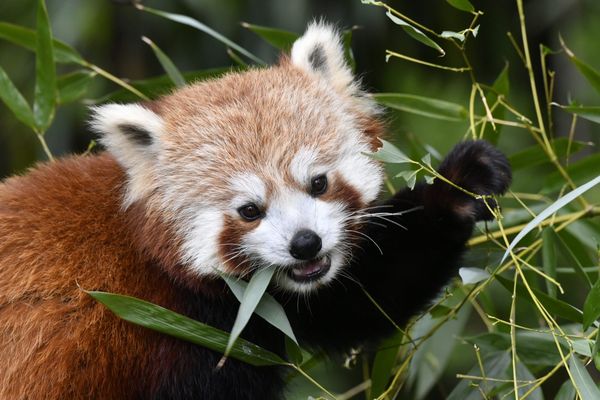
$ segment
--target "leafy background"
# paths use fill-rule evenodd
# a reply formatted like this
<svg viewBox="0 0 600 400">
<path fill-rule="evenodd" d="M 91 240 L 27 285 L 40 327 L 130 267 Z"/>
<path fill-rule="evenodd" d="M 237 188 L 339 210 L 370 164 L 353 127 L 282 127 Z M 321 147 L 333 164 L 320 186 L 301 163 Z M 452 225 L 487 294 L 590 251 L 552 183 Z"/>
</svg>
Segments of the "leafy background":
<svg viewBox="0 0 600 400">
<path fill-rule="evenodd" d="M 178 81 L 177 70 L 187 79 L 221 72 L 223 68 L 252 62 L 236 44 L 267 63 L 276 62 L 280 50 L 242 25 L 240 21 L 301 33 L 307 21 L 322 16 L 344 28 L 352 28 L 352 46 L 357 72 L 372 93 L 394 93 L 377 99 L 396 108 L 389 111 L 390 139 L 413 161 L 430 154 L 431 164 L 460 139 L 473 136 L 472 123 L 477 122 L 476 134 L 496 142 L 510 157 L 516 174 L 511 194 L 500 200 L 503 207 L 501 224 L 493 224 L 476 232 L 461 280 L 455 280 L 439 301 L 411 324 L 410 336 L 419 346 L 415 349 L 401 332 L 379 347 L 331 359 L 316 355 L 290 375 L 290 399 L 324 394 L 302 375 L 306 370 L 317 382 L 338 398 L 348 398 L 400 393 L 400 398 L 515 398 L 552 398 L 600 398 L 594 380 L 598 380 L 597 318 L 600 296 L 597 283 L 599 263 L 598 185 L 565 207 L 556 207 L 542 229 L 535 228 L 513 250 L 505 263 L 500 261 L 508 240 L 557 198 L 595 178 L 600 172 L 598 109 L 578 109 L 580 117 L 546 104 L 544 78 L 553 88 L 552 102 L 600 106 L 600 58 L 596 38 L 600 36 L 600 5 L 596 0 L 574 1 L 531 0 L 524 3 L 533 71 L 547 143 L 542 138 L 530 87 L 530 78 L 518 51 L 523 52 L 517 2 L 471 2 L 484 14 L 477 17 L 478 35 L 467 39 L 466 54 L 475 74 L 438 69 L 393 57 L 385 61 L 386 50 L 440 65 L 458 67 L 466 65 L 457 38 L 455 44 L 420 29 L 447 51 L 444 57 L 398 25 L 396 19 L 417 21 L 438 34 L 445 30 L 458 32 L 468 27 L 475 15 L 460 10 L 468 1 L 389 2 L 401 15 L 388 19 L 385 8 L 353 2 L 315 1 L 146 1 L 143 5 L 192 17 L 235 42 L 226 45 L 201 31 L 134 8 L 126 1 L 47 0 L 49 18 L 54 36 L 75 48 L 82 58 L 77 62 L 56 64 L 60 97 L 54 114 L 54 99 L 45 88 L 54 87 L 54 74 L 41 36 L 36 54 L 11 40 L 6 26 L 0 26 L 0 66 L 5 71 L 0 96 L 15 92 L 6 83 L 8 77 L 32 107 L 32 129 L 20 121 L 10 109 L 0 105 L 0 177 L 21 173 L 40 159 L 88 151 L 92 137 L 85 125 L 88 105 L 108 99 L 137 99 L 114 82 L 117 76 L 130 83 L 171 72 L 161 86 L 135 86 L 151 97 Z M 44 31 L 44 17 L 34 0 L 0 2 L 0 21 Z M 410 181 L 415 167 L 389 163 L 389 191 Z M 547 45 L 546 75 L 540 66 L 540 43 Z M 286 42 L 285 34 L 266 35 L 278 45 Z M 492 130 L 488 112 L 498 121 L 509 121 Z M 174 63 L 167 68 L 161 50 Z M 560 156 L 553 164 L 551 154 Z"/>
</svg>

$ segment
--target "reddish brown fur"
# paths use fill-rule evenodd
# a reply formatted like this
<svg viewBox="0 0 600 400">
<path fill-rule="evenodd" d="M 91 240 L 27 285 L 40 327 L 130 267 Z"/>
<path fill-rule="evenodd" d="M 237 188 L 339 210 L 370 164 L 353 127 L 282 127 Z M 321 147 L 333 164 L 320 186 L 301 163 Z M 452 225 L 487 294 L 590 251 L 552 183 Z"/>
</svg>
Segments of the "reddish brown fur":
<svg viewBox="0 0 600 400">
<path fill-rule="evenodd" d="M 255 228 L 260 224 L 260 220 L 250 221 L 244 221 L 239 218 L 235 219 L 229 216 L 225 216 L 224 221 L 224 228 L 219 237 L 219 251 L 221 259 L 225 261 L 225 266 L 231 273 L 240 273 L 249 272 L 250 260 L 245 254 L 240 253 L 240 249 L 239 245 L 246 234 Z"/>
<path fill-rule="evenodd" d="M 134 234 L 127 221 L 133 218 L 138 226 L 144 225 L 145 215 L 137 211 L 126 214 L 120 209 L 123 173 L 111 156 L 104 154 L 100 156 L 75 157 L 40 166 L 24 177 L 12 178 L 0 185 L 0 340 L 0 364 L 4 370 L 0 377 L 0 399 L 87 398 L 118 399 L 131 392 L 132 382 L 152 380 L 150 376 L 133 376 L 139 369 L 130 365 L 144 365 L 150 362 L 145 356 L 153 346 L 162 346 L 164 337 L 117 319 L 107 309 L 90 298 L 82 289 L 101 290 L 132 295 L 175 309 L 179 308 L 177 294 L 173 292 L 169 278 L 152 261 L 150 253 L 171 252 L 158 246 L 143 253 L 136 250 L 135 243 L 140 241 L 140 233 Z M 162 239 L 168 233 L 164 231 L 151 239 Z"/>
</svg>

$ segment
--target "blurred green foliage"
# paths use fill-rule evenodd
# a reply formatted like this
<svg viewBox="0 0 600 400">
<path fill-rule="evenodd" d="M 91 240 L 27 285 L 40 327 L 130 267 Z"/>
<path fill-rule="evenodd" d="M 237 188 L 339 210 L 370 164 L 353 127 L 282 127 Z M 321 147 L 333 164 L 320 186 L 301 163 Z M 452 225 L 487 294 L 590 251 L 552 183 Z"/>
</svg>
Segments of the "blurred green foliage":
<svg viewBox="0 0 600 400">
<path fill-rule="evenodd" d="M 529 0 L 525 4 L 530 52 L 540 105 L 537 109 L 530 88 L 530 78 L 524 65 L 517 5 L 512 2 L 471 2 L 479 10 L 477 38 L 464 30 L 473 18 L 468 0 L 389 2 L 394 9 L 432 30 L 406 28 L 407 18 L 386 16 L 384 9 L 353 2 L 316 1 L 146 1 L 145 6 L 189 16 L 206 25 L 205 33 L 137 9 L 126 1 L 47 0 L 53 37 L 75 48 L 82 58 L 75 63 L 57 63 L 58 80 L 49 68 L 51 58 L 68 58 L 68 49 L 55 44 L 54 54 L 47 52 L 50 36 L 37 42 L 38 66 L 33 49 L 7 41 L 0 26 L 0 87 L 3 97 L 19 98 L 12 110 L 0 104 L 0 177 L 22 172 L 47 156 L 41 142 L 56 156 L 85 152 L 93 138 L 86 127 L 87 106 L 101 101 L 133 101 L 140 96 L 120 87 L 128 83 L 151 98 L 186 80 L 201 79 L 256 61 L 276 62 L 279 54 L 312 18 L 323 17 L 345 28 L 360 27 L 351 31 L 353 60 L 364 83 L 389 110 L 390 138 L 411 161 L 412 167 L 388 164 L 388 173 L 413 183 L 416 169 L 424 170 L 459 140 L 481 134 L 509 154 L 515 171 L 513 194 L 501 199 L 503 220 L 480 226 L 464 266 L 481 269 L 454 283 L 431 309 L 411 323 L 411 336 L 420 342 L 418 350 L 401 344 L 402 334 L 376 347 L 329 360 L 317 354 L 303 366 L 320 384 L 343 399 L 381 394 L 387 388 L 405 398 L 482 398 L 515 398 L 514 388 L 521 397 L 573 399 L 575 391 L 583 399 L 599 398 L 592 377 L 599 377 L 598 328 L 591 323 L 599 317 L 598 285 L 600 228 L 597 215 L 600 198 L 598 186 L 565 207 L 557 208 L 555 216 L 525 236 L 506 263 L 500 262 L 509 238 L 523 230 L 524 225 L 562 195 L 599 175 L 600 106 L 600 58 L 596 38 L 600 36 L 600 4 L 596 0 L 576 1 Z M 45 19 L 34 0 L 0 2 L 0 21 L 43 32 Z M 386 50 L 430 63 L 454 67 L 465 66 L 461 44 L 466 34 L 471 72 L 458 73 L 419 64 L 392 56 L 385 62 Z M 321 395 L 296 369 L 290 376 L 290 399 Z M 237 44 L 225 46 L 210 28 Z M 432 41 L 442 45 L 447 54 L 442 59 Z M 390 190 L 407 182 L 400 179 L 390 181 Z M 553 87 L 552 98 L 546 102 L 545 88 Z M 558 159 L 553 159 L 546 146 L 549 142 Z M 493 276 L 499 264 L 503 276 Z M 548 106 L 551 100 L 566 107 Z M 12 94 L 19 90 L 25 101 Z M 244 56 L 245 48 L 255 56 Z"/>
</svg>

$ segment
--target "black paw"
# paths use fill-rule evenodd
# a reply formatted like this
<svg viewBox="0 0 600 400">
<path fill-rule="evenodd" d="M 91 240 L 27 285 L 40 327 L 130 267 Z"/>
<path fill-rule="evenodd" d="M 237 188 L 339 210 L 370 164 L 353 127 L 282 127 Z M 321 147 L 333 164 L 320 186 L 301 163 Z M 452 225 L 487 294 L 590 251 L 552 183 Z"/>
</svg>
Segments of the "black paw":
<svg viewBox="0 0 600 400">
<path fill-rule="evenodd" d="M 462 142 L 455 146 L 439 167 L 439 173 L 457 186 L 471 193 L 478 195 L 494 195 L 503 194 L 509 187 L 512 177 L 511 169 L 506 156 L 486 141 L 479 140 Z M 438 179 L 435 190 L 437 195 L 442 197 L 438 200 L 445 202 L 444 206 L 461 217 L 469 217 L 475 220 L 488 220 L 494 217 L 488 208 L 495 208 L 496 204 L 492 198 L 478 199 Z"/>
</svg>

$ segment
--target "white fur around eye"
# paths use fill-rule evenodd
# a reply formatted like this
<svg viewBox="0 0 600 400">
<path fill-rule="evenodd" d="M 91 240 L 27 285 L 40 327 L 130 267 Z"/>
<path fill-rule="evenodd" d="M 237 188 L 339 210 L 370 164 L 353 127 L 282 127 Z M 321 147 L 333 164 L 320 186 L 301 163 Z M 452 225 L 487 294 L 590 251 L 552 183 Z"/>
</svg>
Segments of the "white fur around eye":
<svg viewBox="0 0 600 400">
<path fill-rule="evenodd" d="M 255 203 L 260 206 L 265 204 L 267 200 L 267 189 L 265 184 L 261 178 L 254 174 L 249 172 L 240 173 L 230 178 L 229 185 L 233 193 L 235 193 L 233 198 L 231 201 L 231 208 L 236 209 L 250 202 Z"/>
</svg>

